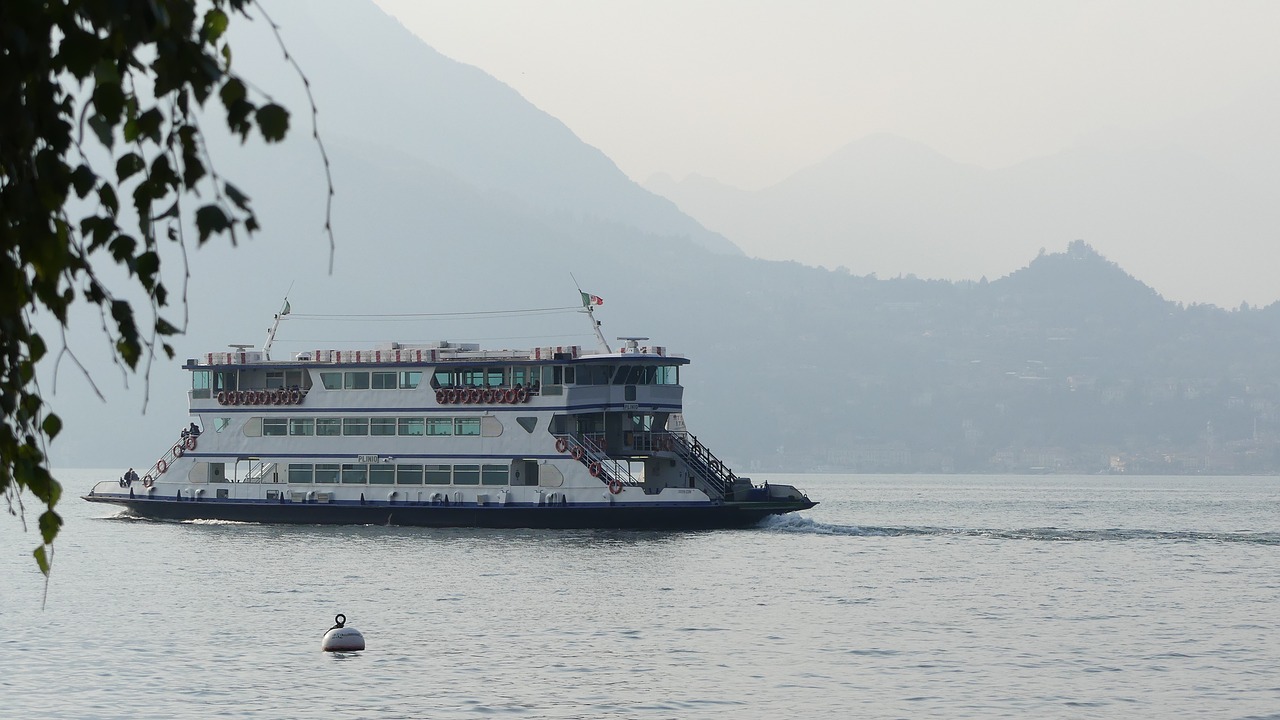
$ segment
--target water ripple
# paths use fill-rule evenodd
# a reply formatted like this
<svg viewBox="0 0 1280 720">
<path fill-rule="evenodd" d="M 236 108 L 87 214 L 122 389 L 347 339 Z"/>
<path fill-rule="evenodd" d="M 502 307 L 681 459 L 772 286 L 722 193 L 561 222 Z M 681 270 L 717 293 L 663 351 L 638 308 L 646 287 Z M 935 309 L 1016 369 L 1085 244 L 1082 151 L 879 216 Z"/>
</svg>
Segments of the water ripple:
<svg viewBox="0 0 1280 720">
<path fill-rule="evenodd" d="M 1280 545 L 1280 533 L 1246 531 L 1224 532 L 1174 531 L 1130 528 L 1074 529 L 1051 527 L 1002 529 L 996 528 L 957 528 L 922 526 L 878 526 L 844 525 L 818 522 L 804 516 L 785 516 L 766 519 L 760 528 L 770 532 L 859 537 L 968 537 L 1012 540 L 1095 542 L 1118 541 L 1152 541 L 1244 543 L 1262 545 Z"/>
</svg>

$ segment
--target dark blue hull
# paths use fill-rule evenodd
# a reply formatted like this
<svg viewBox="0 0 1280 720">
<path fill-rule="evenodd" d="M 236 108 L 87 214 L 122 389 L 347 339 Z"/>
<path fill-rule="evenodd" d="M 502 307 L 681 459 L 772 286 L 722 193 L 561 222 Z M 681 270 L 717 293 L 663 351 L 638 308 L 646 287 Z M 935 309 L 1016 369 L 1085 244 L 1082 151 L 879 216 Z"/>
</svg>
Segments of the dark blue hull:
<svg viewBox="0 0 1280 720">
<path fill-rule="evenodd" d="M 621 504 L 517 505 L 433 504 L 353 502 L 314 503 L 154 499 L 109 495 L 84 496 L 87 501 L 119 505 L 135 516 L 167 520 L 221 520 L 264 523 L 386 525 L 432 527 L 587 529 L 708 529 L 750 527 L 766 517 L 812 508 L 816 503 L 806 500 L 783 500 L 691 504 Z"/>
</svg>

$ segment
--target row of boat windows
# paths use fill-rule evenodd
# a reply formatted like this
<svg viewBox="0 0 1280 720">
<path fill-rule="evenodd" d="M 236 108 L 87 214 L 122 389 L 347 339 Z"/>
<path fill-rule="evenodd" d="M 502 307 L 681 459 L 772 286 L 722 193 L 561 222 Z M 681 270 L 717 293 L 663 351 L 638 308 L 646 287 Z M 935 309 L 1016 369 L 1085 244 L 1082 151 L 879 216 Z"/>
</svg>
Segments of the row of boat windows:
<svg viewBox="0 0 1280 720">
<path fill-rule="evenodd" d="M 288 467 L 288 482 L 296 484 L 451 485 L 508 485 L 510 480 L 510 464 L 468 464 L 446 465 L 392 464 L 300 464 L 290 463 Z"/>
<path fill-rule="evenodd" d="M 239 379 L 237 371 L 192 371 L 193 398 L 210 398 L 218 391 L 233 391 L 239 389 Z M 301 369 L 289 370 L 267 371 L 262 385 L 253 384 L 252 389 L 277 390 L 291 388 L 310 388 L 309 375 Z M 245 382 L 245 389 L 250 389 L 250 383 Z"/>
<path fill-rule="evenodd" d="M 479 387 L 484 388 L 571 384 L 588 385 L 626 385 L 679 384 L 678 366 L 631 365 L 613 365 L 601 364 L 584 366 L 502 367 L 440 368 L 435 371 L 431 383 L 433 388 Z M 321 384 L 328 390 L 407 389 L 417 388 L 421 380 L 421 373 L 414 371 L 391 372 L 379 371 L 320 372 Z"/>
<path fill-rule="evenodd" d="M 408 389 L 416 389 L 421 382 L 422 371 L 348 371 L 344 372 L 320 372 L 321 385 L 327 390 Z"/>
<path fill-rule="evenodd" d="M 263 417 L 262 422 L 262 436 L 452 436 L 481 436 L 481 419 L 477 417 L 437 418 L 407 417 L 281 418 Z"/>
<path fill-rule="evenodd" d="M 579 366 L 441 368 L 434 372 L 431 381 L 432 388 L 483 387 L 531 387 L 535 385 L 675 385 L 679 383 L 679 366 L 590 364 Z M 318 374 L 322 385 L 327 390 L 380 390 L 415 389 L 421 384 L 423 372 L 414 370 L 399 371 L 323 371 Z M 193 371 L 193 398 L 209 398 L 216 392 L 237 390 L 240 382 L 236 371 Z M 266 371 L 264 388 L 270 390 L 309 386 L 309 378 L 303 370 Z"/>
</svg>

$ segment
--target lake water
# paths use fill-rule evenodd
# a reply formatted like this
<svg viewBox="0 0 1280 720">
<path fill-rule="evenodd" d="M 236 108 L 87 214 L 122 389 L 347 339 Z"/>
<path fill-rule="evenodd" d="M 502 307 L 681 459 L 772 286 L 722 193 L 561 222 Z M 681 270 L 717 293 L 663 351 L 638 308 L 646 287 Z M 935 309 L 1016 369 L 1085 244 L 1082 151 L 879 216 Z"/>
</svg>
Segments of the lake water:
<svg viewBox="0 0 1280 720">
<path fill-rule="evenodd" d="M 75 498 L 111 472 L 63 471 L 65 526 L 47 591 L 29 553 L 37 538 L 9 517 L 0 521 L 0 713 L 11 718 L 540 718 L 1151 717 L 1280 718 L 1280 478 L 889 476 L 767 476 L 805 489 L 821 506 L 750 530 L 682 533 L 446 530 L 139 521 Z M 319 641 L 339 611 L 367 638 L 367 652 L 344 656 L 321 653 Z"/>
</svg>

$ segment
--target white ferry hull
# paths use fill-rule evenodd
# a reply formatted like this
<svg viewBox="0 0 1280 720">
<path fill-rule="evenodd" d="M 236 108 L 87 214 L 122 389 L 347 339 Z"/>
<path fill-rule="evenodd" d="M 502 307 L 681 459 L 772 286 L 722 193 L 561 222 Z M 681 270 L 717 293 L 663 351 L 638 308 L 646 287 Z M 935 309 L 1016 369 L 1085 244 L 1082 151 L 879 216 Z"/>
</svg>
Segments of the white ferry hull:
<svg viewBox="0 0 1280 720">
<path fill-rule="evenodd" d="M 817 503 L 794 499 L 714 503 L 704 502 L 577 503 L 544 505 L 526 504 L 487 505 L 471 504 L 452 505 L 378 501 L 337 501 L 326 503 L 307 502 L 223 501 L 203 499 L 152 499 L 136 495 L 91 493 L 84 500 L 121 506 L 134 516 L 174 521 L 209 520 L 293 524 L 346 524 L 448 527 L 563 529 L 635 529 L 682 530 L 751 527 L 768 516 L 808 509 Z"/>
</svg>

